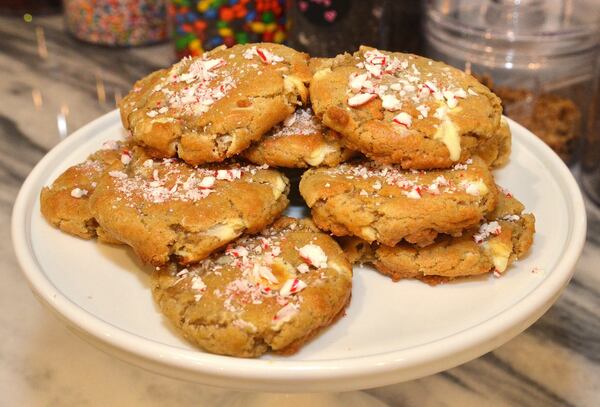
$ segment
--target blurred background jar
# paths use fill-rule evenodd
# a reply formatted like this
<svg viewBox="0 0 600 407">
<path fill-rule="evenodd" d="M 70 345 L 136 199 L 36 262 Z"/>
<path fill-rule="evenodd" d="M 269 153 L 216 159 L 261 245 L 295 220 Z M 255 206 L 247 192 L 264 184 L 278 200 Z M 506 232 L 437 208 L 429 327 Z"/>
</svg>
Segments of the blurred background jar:
<svg viewBox="0 0 600 407">
<path fill-rule="evenodd" d="M 287 6 L 287 0 L 171 0 L 169 4 L 169 13 L 172 24 L 172 33 L 178 59 L 187 55 L 195 56 L 200 55 L 203 51 L 212 49 L 223 44 L 230 46 L 237 44 L 260 42 L 269 42 L 282 43 L 286 40 Z"/>
<path fill-rule="evenodd" d="M 594 88 L 595 88 L 594 96 L 590 105 L 590 113 L 584 140 L 584 146 L 581 159 L 581 183 L 584 189 L 596 204 L 600 206 L 600 54 L 596 66 L 596 71 Z"/>
<path fill-rule="evenodd" d="M 109 46 L 133 46 L 146 45 L 161 42 L 168 38 L 166 0 L 63 0 L 63 5 L 66 25 L 68 32 L 78 39 L 90 43 Z"/>
<path fill-rule="evenodd" d="M 7 14 L 49 14 L 59 12 L 61 7 L 61 0 L 0 0 L 0 14 Z"/>
<path fill-rule="evenodd" d="M 569 165 L 577 161 L 581 144 L 590 121 L 594 121 L 599 111 L 590 109 L 594 86 L 594 74 L 599 44 L 599 6 L 596 0 L 428 0 L 425 25 L 426 53 L 432 58 L 442 60 L 475 75 L 501 98 L 505 114 L 526 127 L 543 140 Z"/>
<path fill-rule="evenodd" d="M 367 45 L 384 49 L 389 49 L 390 37 L 390 26 L 393 0 L 296 0 L 291 3 L 289 12 L 290 18 L 290 36 L 289 45 L 301 51 L 308 52 L 313 56 L 320 57 L 329 57 L 346 52 L 352 52 L 362 45 Z M 405 2 L 397 0 L 398 4 Z"/>
</svg>

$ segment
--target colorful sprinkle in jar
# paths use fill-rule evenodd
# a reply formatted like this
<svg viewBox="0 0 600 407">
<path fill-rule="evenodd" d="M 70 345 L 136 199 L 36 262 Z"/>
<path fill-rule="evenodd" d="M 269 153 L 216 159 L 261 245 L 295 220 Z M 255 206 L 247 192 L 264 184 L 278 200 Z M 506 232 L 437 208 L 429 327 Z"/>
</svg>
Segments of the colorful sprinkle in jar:
<svg viewBox="0 0 600 407">
<path fill-rule="evenodd" d="M 175 43 L 176 53 L 179 58 L 190 55 L 197 56 L 205 50 L 209 50 L 224 44 L 228 46 L 254 42 L 268 42 L 283 43 L 286 38 L 286 0 L 171 0 L 169 6 L 169 13 L 173 29 L 172 36 Z"/>
<path fill-rule="evenodd" d="M 145 45 L 163 41 L 168 38 L 166 0 L 63 0 L 66 25 L 69 32 L 80 40 L 96 44 L 111 46 L 130 46 Z"/>
</svg>

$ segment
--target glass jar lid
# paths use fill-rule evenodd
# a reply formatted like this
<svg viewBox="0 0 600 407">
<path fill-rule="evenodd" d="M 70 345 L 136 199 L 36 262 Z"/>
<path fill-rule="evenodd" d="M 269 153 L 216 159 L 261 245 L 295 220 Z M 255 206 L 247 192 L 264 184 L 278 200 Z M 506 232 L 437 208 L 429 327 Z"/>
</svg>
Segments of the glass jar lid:
<svg viewBox="0 0 600 407">
<path fill-rule="evenodd" d="M 565 57 L 594 52 L 599 43 L 600 33 L 600 8 L 596 0 L 429 0 L 427 4 L 427 23 L 426 27 L 428 40 L 436 47 L 456 57 L 486 65 L 495 65 L 500 62 L 508 67 L 526 66 L 539 58 Z"/>
</svg>

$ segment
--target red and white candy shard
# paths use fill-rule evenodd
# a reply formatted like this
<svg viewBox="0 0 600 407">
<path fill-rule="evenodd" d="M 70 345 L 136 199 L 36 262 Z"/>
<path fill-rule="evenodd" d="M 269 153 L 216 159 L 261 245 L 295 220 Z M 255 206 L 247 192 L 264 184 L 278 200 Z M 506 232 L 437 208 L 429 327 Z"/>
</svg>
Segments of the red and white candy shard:
<svg viewBox="0 0 600 407">
<path fill-rule="evenodd" d="M 311 243 L 304 246 L 298 249 L 300 256 L 304 259 L 306 263 L 313 266 L 317 268 L 326 268 L 328 259 L 322 248 L 319 246 Z"/>
<path fill-rule="evenodd" d="M 493 221 L 488 223 L 484 223 L 480 225 L 479 232 L 473 236 L 475 243 L 479 244 L 483 242 L 493 235 L 499 235 L 502 230 L 501 225 L 497 221 Z"/>
<path fill-rule="evenodd" d="M 296 278 L 288 279 L 282 286 L 279 291 L 279 295 L 284 298 L 301 291 L 308 286 L 307 284 Z"/>
<path fill-rule="evenodd" d="M 265 48 L 261 48 L 255 46 L 243 52 L 243 57 L 246 59 L 251 59 L 255 56 L 258 56 L 261 61 L 266 64 L 272 64 L 284 61 L 284 58 L 273 53 Z"/>
<path fill-rule="evenodd" d="M 202 297 L 203 293 L 205 292 L 207 287 L 203 280 L 198 276 L 193 276 L 191 282 L 192 280 L 192 288 L 195 292 L 194 296 L 195 300 L 195 301 L 199 301 Z"/>
<path fill-rule="evenodd" d="M 126 165 L 130 163 L 132 158 L 131 153 L 129 150 L 124 150 L 121 155 L 120 159 L 123 164 Z"/>
<path fill-rule="evenodd" d="M 299 305 L 293 303 L 289 303 L 284 306 L 277 312 L 273 318 L 273 321 L 278 323 L 279 326 L 284 323 L 289 321 L 292 317 L 298 313 L 299 309 Z"/>
<path fill-rule="evenodd" d="M 353 107 L 357 107 L 363 105 L 372 100 L 376 98 L 377 96 L 376 94 L 364 93 L 360 93 L 355 95 L 354 95 L 349 98 L 348 101 L 349 106 Z"/>
<path fill-rule="evenodd" d="M 395 123 L 403 126 L 407 128 L 409 128 L 412 124 L 412 116 L 409 114 L 405 112 L 401 112 L 391 120 Z"/>
</svg>

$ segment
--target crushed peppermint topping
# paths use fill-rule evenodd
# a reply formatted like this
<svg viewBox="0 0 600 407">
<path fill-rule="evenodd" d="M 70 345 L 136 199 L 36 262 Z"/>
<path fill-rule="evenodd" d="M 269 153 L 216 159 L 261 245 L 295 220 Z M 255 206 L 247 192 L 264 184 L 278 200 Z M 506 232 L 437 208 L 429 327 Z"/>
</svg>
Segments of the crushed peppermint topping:
<svg viewBox="0 0 600 407">
<path fill-rule="evenodd" d="M 130 163 L 132 158 L 131 152 L 128 150 L 123 150 L 120 159 L 122 163 L 122 164 L 126 165 Z"/>
<path fill-rule="evenodd" d="M 308 244 L 298 249 L 299 254 L 308 265 L 318 268 L 326 268 L 328 259 L 326 255 L 321 247 L 315 244 Z"/>
<path fill-rule="evenodd" d="M 118 141 L 114 140 L 108 140 L 102 143 L 102 149 L 109 150 L 115 150 L 119 148 L 120 144 Z"/>
<path fill-rule="evenodd" d="M 273 318 L 273 329 L 280 329 L 283 324 L 290 321 L 299 311 L 299 305 L 293 303 L 289 303 L 284 306 L 277 312 Z"/>
<path fill-rule="evenodd" d="M 381 193 L 384 184 L 401 189 L 404 196 L 413 199 L 420 199 L 425 192 L 436 196 L 445 193 L 451 193 L 464 192 L 476 196 L 484 195 L 488 190 L 486 185 L 480 177 L 473 178 L 469 171 L 472 161 L 468 161 L 464 164 L 458 164 L 454 167 L 454 171 L 462 171 L 464 173 L 440 175 L 426 179 L 422 179 L 431 173 L 425 171 L 405 170 L 396 165 L 379 164 L 374 162 L 354 163 L 346 163 L 333 168 L 322 169 L 326 174 L 332 177 L 342 177 L 350 180 L 354 179 L 366 181 L 370 184 L 358 186 L 356 193 L 361 196 L 369 196 L 369 189 L 376 195 Z M 324 186 L 331 185 L 331 178 L 323 180 L 327 183 Z"/>
<path fill-rule="evenodd" d="M 308 273 L 310 270 L 309 265 L 305 263 L 300 263 L 296 268 L 300 273 L 305 274 L 303 273 Z"/>
<path fill-rule="evenodd" d="M 301 291 L 308 286 L 307 284 L 300 280 L 296 278 L 292 278 L 287 280 L 282 286 L 279 291 L 279 295 L 284 298 Z"/>
<path fill-rule="evenodd" d="M 261 304 L 267 301 L 275 304 L 278 308 L 271 321 L 272 327 L 277 330 L 297 314 L 304 299 L 301 292 L 308 287 L 310 276 L 306 275 L 312 270 L 306 258 L 310 258 L 315 267 L 327 265 L 327 257 L 318 245 L 308 244 L 298 251 L 306 255 L 304 262 L 294 267 L 288 260 L 281 258 L 282 252 L 281 244 L 286 240 L 286 235 L 276 230 L 268 229 L 255 236 L 246 236 L 227 246 L 224 252 L 212 256 L 192 266 L 173 273 L 174 280 L 173 285 L 186 281 L 186 287 L 190 287 L 196 301 L 200 301 L 208 288 L 200 276 L 204 277 L 212 274 L 220 276 L 224 267 L 236 269 L 237 276 L 232 279 L 223 287 L 212 289 L 211 293 L 216 297 L 222 299 L 225 310 L 237 316 L 237 327 L 243 329 L 256 329 L 241 318 L 247 304 Z M 296 230 L 297 224 L 290 224 L 286 230 Z M 326 278 L 322 269 L 318 279 Z"/>
<path fill-rule="evenodd" d="M 275 127 L 272 134 L 272 137 L 277 137 L 295 135 L 310 135 L 323 131 L 323 127 L 314 115 L 310 108 L 300 108 L 285 119 L 283 123 Z"/>
<path fill-rule="evenodd" d="M 120 179 L 124 179 L 128 178 L 127 174 L 122 171 L 114 170 L 112 171 L 110 171 L 109 174 L 111 177 Z"/>
<path fill-rule="evenodd" d="M 243 56 L 246 59 L 252 59 L 256 56 L 265 64 L 273 64 L 284 61 L 283 57 L 277 55 L 265 48 L 263 48 L 254 46 L 244 51 Z"/>
<path fill-rule="evenodd" d="M 363 105 L 377 97 L 377 95 L 368 93 L 360 93 L 349 97 L 348 101 L 348 105 L 352 107 L 357 107 Z"/>
<path fill-rule="evenodd" d="M 474 234 L 473 239 L 475 243 L 480 244 L 487 240 L 491 236 L 496 236 L 500 234 L 502 230 L 500 224 L 496 221 L 491 221 L 493 222 L 485 223 L 481 224 L 478 233 Z"/>
<path fill-rule="evenodd" d="M 146 160 L 142 165 L 143 171 L 139 171 L 131 176 L 122 171 L 110 171 L 109 175 L 114 178 L 115 187 L 128 199 L 139 195 L 144 201 L 158 204 L 168 201 L 197 201 L 205 198 L 212 193 L 217 180 L 230 181 L 241 179 L 243 174 L 249 174 L 254 175 L 259 170 L 266 168 L 266 166 L 256 166 L 250 165 L 217 170 L 199 167 L 192 169 L 172 159 L 164 159 L 157 164 L 152 160 Z"/>
<path fill-rule="evenodd" d="M 377 97 L 381 98 L 383 110 L 393 112 L 402 109 L 402 100 L 412 101 L 419 113 L 418 119 L 428 118 L 430 109 L 438 105 L 433 116 L 440 120 L 445 119 L 448 110 L 456 108 L 460 100 L 476 93 L 470 89 L 465 90 L 453 84 L 455 81 L 451 70 L 442 70 L 440 79 L 433 79 L 431 71 L 432 62 L 428 60 L 426 72 L 422 72 L 412 61 L 412 56 L 401 58 L 386 54 L 378 50 L 366 50 L 356 65 L 361 71 L 350 74 L 348 85 L 348 105 L 352 107 L 358 107 Z M 392 118 L 392 122 L 410 128 L 413 119 L 407 111 L 403 116 L 396 116 Z"/>
<path fill-rule="evenodd" d="M 515 214 L 509 214 L 504 216 L 503 215 L 502 220 L 503 220 L 511 222 L 516 222 L 520 220 L 520 216 Z"/>
<path fill-rule="evenodd" d="M 81 198 L 89 193 L 88 192 L 86 189 L 85 189 L 75 188 L 71 190 L 70 195 L 74 198 Z"/>
<path fill-rule="evenodd" d="M 402 107 L 402 103 L 398 100 L 396 96 L 389 94 L 384 94 L 382 97 L 382 107 L 387 110 L 392 111 L 400 110 Z"/>
<path fill-rule="evenodd" d="M 421 190 L 418 186 L 414 186 L 410 191 L 403 191 L 403 194 L 409 198 L 414 199 L 420 199 L 421 197 Z"/>
<path fill-rule="evenodd" d="M 406 127 L 407 128 L 411 127 L 412 123 L 412 116 L 409 114 L 405 112 L 401 112 L 391 120 L 395 123 Z"/>
<path fill-rule="evenodd" d="M 199 115 L 208 111 L 211 105 L 225 96 L 236 84 L 231 73 L 221 68 L 227 66 L 227 62 L 222 58 L 211 59 L 204 56 L 195 59 L 185 58 L 173 66 L 167 75 L 153 88 L 153 92 L 163 94 L 166 99 L 166 106 L 160 101 L 156 104 L 155 108 L 146 112 L 147 116 L 152 118 L 167 113 L 170 108 L 174 108 L 180 113 L 192 115 Z"/>
<path fill-rule="evenodd" d="M 207 287 L 203 280 L 198 276 L 193 276 L 191 282 L 192 280 L 192 289 L 196 292 L 194 295 L 195 301 L 199 301 L 202 297 L 203 293 L 205 292 Z"/>
</svg>

